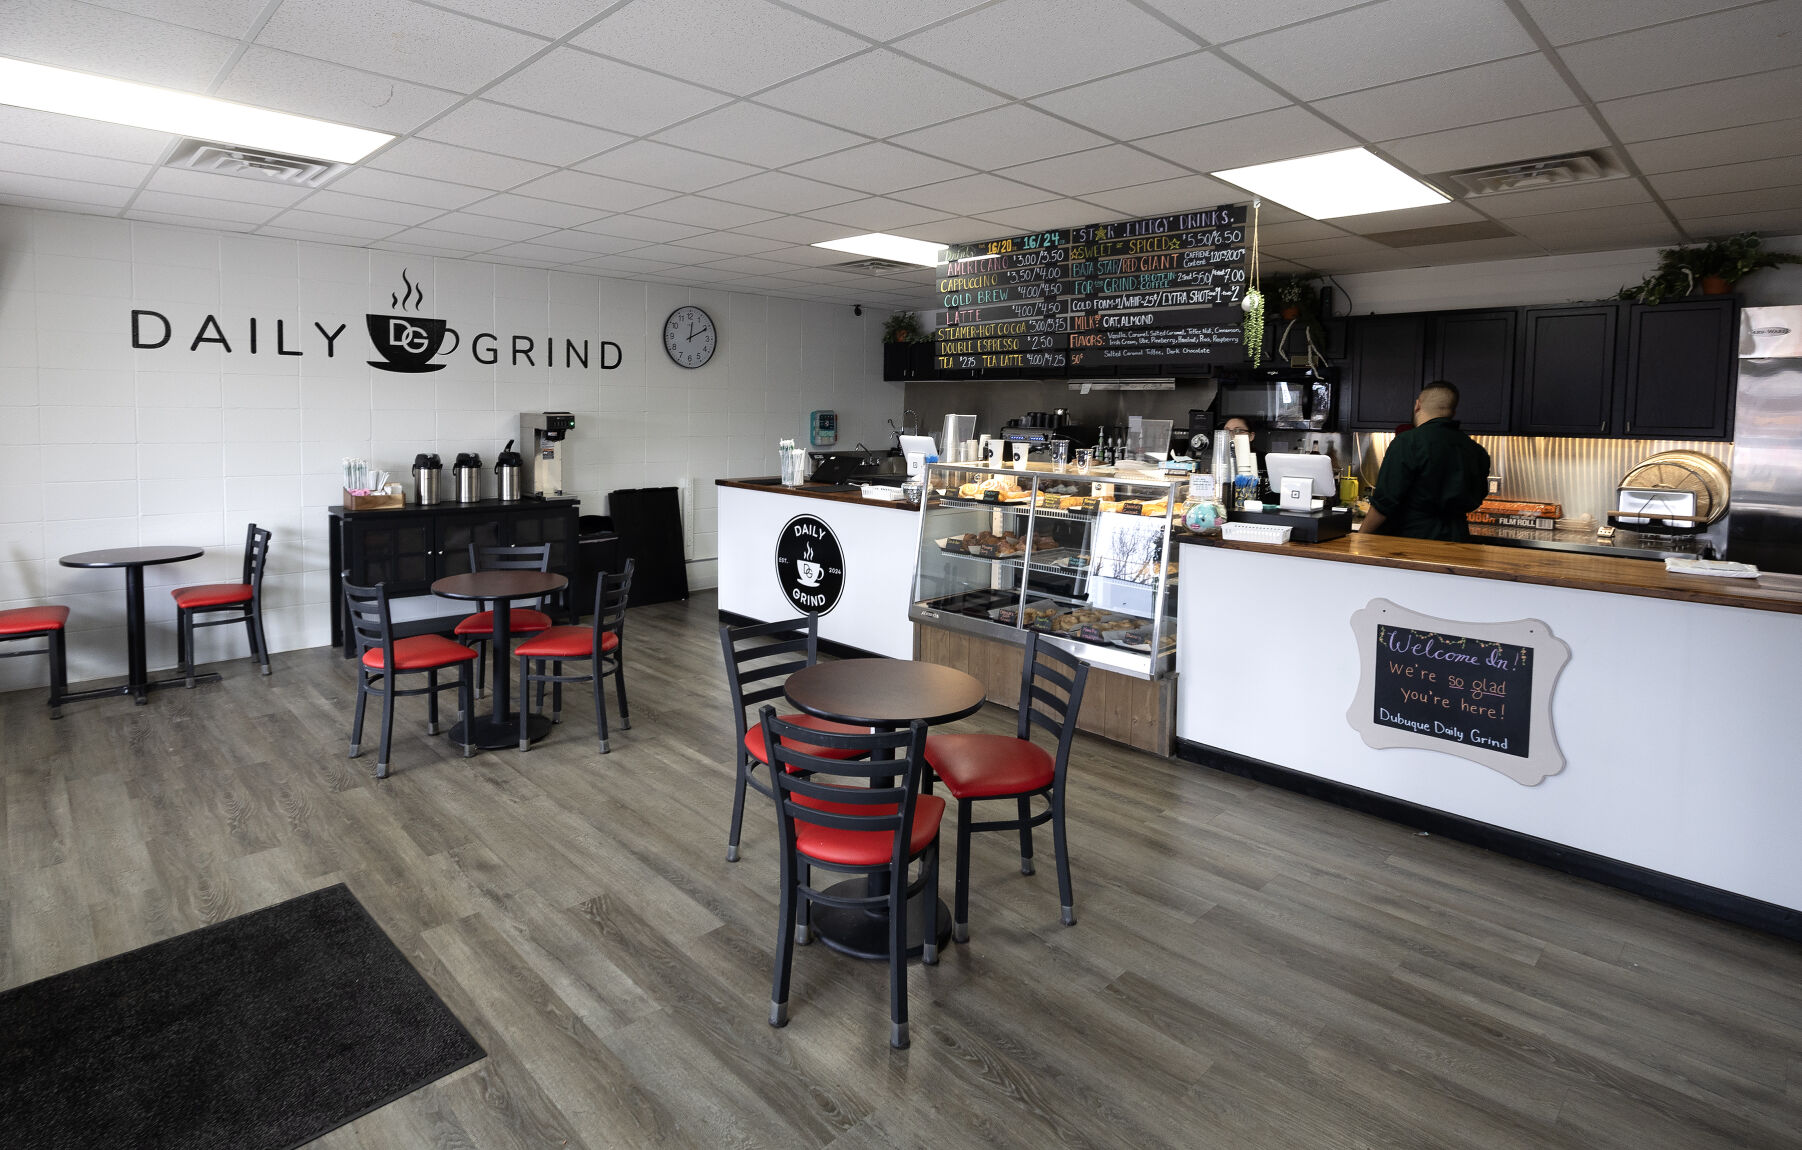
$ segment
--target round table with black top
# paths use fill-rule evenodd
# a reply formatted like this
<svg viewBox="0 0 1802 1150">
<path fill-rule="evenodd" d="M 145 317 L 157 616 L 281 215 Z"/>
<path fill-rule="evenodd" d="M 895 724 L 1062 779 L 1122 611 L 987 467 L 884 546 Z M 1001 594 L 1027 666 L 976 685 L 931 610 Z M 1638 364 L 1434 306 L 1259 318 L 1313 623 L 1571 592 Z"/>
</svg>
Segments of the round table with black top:
<svg viewBox="0 0 1802 1150">
<path fill-rule="evenodd" d="M 818 663 L 789 675 L 784 689 L 787 699 L 803 712 L 837 722 L 879 729 L 897 729 L 919 719 L 931 725 L 953 722 L 978 712 L 986 699 L 982 681 L 962 671 L 929 663 L 867 657 Z M 884 909 L 839 908 L 816 905 L 811 924 L 830 948 L 855 957 L 887 961 L 888 919 Z M 921 954 L 924 935 L 924 908 L 919 896 L 909 900 L 908 955 Z M 886 890 L 887 875 L 848 879 L 828 890 L 846 895 L 879 894 Z M 937 919 L 940 948 L 947 944 L 951 928 L 950 908 L 940 899 Z"/>
<path fill-rule="evenodd" d="M 510 605 L 514 600 L 536 599 L 567 587 L 569 579 L 561 574 L 518 570 L 494 570 L 472 572 L 440 578 L 431 585 L 431 593 L 445 598 L 492 602 L 493 707 L 490 716 L 469 715 L 449 729 L 448 736 L 452 743 L 471 743 L 484 749 L 493 750 L 519 746 L 519 715 L 510 709 L 511 663 Z M 552 721 L 542 716 L 530 716 L 527 729 L 529 739 L 535 743 L 551 731 Z M 521 699 L 520 706 L 525 709 L 529 700 Z M 470 729 L 466 739 L 464 730 L 466 723 Z"/>
<path fill-rule="evenodd" d="M 122 685 L 69 693 L 62 697 L 65 702 L 129 695 L 134 697 L 137 705 L 147 704 L 150 690 L 189 683 L 185 677 L 154 681 L 148 679 L 145 635 L 144 570 L 146 566 L 188 561 L 205 555 L 205 548 L 181 545 L 165 545 L 96 550 L 63 556 L 58 562 L 64 567 L 93 569 L 120 568 L 125 570 L 127 640 L 128 646 L 128 682 Z M 194 675 L 193 682 L 212 682 L 221 678 L 217 672 Z"/>
</svg>

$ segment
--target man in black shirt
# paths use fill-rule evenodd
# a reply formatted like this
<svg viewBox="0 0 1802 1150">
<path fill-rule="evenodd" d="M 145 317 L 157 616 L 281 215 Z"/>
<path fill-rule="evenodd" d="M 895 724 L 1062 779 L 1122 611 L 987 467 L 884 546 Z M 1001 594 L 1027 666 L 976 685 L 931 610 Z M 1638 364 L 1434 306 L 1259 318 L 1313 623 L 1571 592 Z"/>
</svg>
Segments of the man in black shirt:
<svg viewBox="0 0 1802 1150">
<path fill-rule="evenodd" d="M 1476 509 L 1486 497 L 1490 460 L 1487 452 L 1459 428 L 1456 416 L 1458 389 L 1447 381 L 1434 381 L 1423 388 L 1414 402 L 1415 428 L 1397 435 L 1385 456 L 1361 531 L 1417 538 L 1469 542 L 1466 513 Z"/>
</svg>

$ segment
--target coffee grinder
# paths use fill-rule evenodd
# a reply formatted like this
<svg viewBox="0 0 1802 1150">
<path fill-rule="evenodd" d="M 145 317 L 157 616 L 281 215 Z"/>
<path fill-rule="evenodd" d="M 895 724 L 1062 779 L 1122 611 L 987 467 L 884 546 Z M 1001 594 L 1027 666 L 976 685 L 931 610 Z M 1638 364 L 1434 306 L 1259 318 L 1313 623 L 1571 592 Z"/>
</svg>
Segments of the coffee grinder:
<svg viewBox="0 0 1802 1150">
<path fill-rule="evenodd" d="M 565 485 L 565 464 L 567 453 L 567 434 L 575 428 L 574 415 L 568 412 L 521 413 L 519 441 L 524 450 L 524 491 L 528 496 L 563 496 Z"/>
</svg>

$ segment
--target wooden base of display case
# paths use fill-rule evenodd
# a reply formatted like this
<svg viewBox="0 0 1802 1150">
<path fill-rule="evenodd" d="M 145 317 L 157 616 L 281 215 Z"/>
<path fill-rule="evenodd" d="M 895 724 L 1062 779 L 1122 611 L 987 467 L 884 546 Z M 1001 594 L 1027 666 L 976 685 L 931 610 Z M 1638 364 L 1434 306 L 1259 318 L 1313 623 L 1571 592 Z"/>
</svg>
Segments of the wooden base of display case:
<svg viewBox="0 0 1802 1150">
<path fill-rule="evenodd" d="M 1081 730 L 1165 757 L 1172 753 L 1174 728 L 1175 677 L 1144 681 L 1095 666 L 1090 673 L 1078 725 Z M 1017 645 L 935 627 L 916 625 L 914 629 L 915 659 L 965 671 L 983 681 L 989 700 L 1012 708 L 1019 703 L 1023 648 Z"/>
</svg>

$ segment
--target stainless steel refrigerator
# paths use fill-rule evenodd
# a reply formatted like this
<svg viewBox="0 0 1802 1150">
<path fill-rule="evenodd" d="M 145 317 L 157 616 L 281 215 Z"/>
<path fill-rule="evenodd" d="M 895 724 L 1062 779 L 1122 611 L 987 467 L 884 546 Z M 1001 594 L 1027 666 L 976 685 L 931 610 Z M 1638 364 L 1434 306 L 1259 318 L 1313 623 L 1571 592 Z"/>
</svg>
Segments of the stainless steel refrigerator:
<svg viewBox="0 0 1802 1150">
<path fill-rule="evenodd" d="M 1734 450 L 1726 559 L 1756 564 L 1761 570 L 1802 574 L 1802 306 L 1744 308 L 1742 315 Z"/>
</svg>

